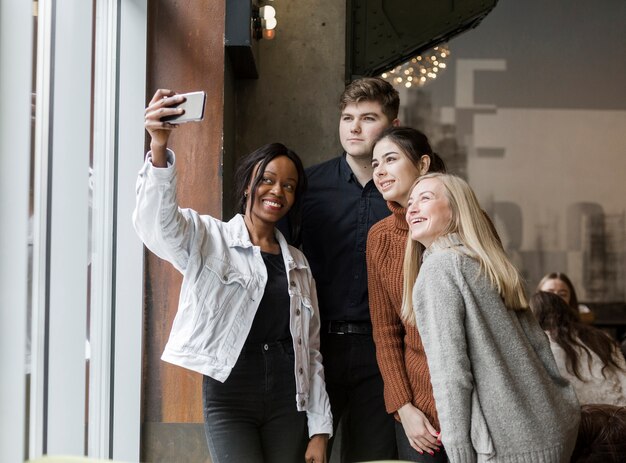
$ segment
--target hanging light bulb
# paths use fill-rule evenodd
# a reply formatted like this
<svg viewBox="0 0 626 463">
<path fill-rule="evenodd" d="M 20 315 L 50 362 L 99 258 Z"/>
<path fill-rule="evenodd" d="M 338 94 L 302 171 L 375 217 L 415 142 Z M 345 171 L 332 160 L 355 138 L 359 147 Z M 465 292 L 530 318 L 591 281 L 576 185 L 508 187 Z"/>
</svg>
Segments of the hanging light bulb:
<svg viewBox="0 0 626 463">
<path fill-rule="evenodd" d="M 422 86 L 430 80 L 435 79 L 440 72 L 447 67 L 445 61 L 450 55 L 450 51 L 447 44 L 441 44 L 421 54 L 412 58 L 407 62 L 395 67 L 391 70 L 382 73 L 381 77 L 394 85 L 404 85 L 407 89 L 414 85 Z M 416 76 L 415 80 L 412 79 L 412 75 Z M 406 80 L 401 77 L 398 76 L 406 76 Z"/>
</svg>

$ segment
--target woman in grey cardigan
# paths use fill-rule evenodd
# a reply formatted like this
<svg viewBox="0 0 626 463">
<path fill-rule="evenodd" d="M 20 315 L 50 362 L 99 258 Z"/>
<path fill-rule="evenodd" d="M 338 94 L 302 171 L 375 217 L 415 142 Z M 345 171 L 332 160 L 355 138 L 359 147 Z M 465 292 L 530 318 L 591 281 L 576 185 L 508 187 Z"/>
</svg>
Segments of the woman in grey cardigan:
<svg viewBox="0 0 626 463">
<path fill-rule="evenodd" d="M 580 408 L 573 389 L 560 375 L 549 346 L 548 339 L 529 310 L 519 273 L 511 263 L 493 233 L 471 188 L 460 178 L 445 174 L 432 174 L 419 178 L 411 192 L 407 214 L 411 239 L 407 244 L 404 273 L 404 304 L 412 304 L 427 356 L 435 400 L 441 426 L 441 439 L 451 462 L 568 462 L 574 447 L 580 415 Z M 417 241 L 426 247 L 417 278 L 419 263 L 415 256 Z"/>
</svg>

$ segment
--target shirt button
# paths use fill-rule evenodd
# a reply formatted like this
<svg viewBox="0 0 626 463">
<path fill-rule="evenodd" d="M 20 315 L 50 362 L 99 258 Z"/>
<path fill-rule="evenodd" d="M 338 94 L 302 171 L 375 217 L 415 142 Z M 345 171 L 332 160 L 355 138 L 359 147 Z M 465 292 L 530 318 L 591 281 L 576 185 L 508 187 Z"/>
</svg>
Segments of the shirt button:
<svg viewBox="0 0 626 463">
<path fill-rule="evenodd" d="M 269 348 L 268 344 L 264 344 L 263 348 L 266 352 Z"/>
<path fill-rule="evenodd" d="M 301 406 L 303 406 L 307 403 L 306 402 L 305 400 L 301 400 L 300 403 Z"/>
<path fill-rule="evenodd" d="M 299 368 L 299 374 L 303 374 L 303 368 Z"/>
<path fill-rule="evenodd" d="M 228 281 L 228 275 L 224 275 L 223 278 L 223 279 L 225 282 Z"/>
<path fill-rule="evenodd" d="M 300 313 L 300 309 L 296 309 L 296 315 L 298 315 L 299 317 Z"/>
<path fill-rule="evenodd" d="M 357 280 L 358 280 L 359 276 L 358 275 L 354 275 L 354 279 Z"/>
<path fill-rule="evenodd" d="M 291 281 L 290 284 L 290 286 L 295 287 L 296 285 L 295 281 Z"/>
<path fill-rule="evenodd" d="M 298 344 L 301 345 L 302 343 L 302 339 L 300 338 L 298 338 Z"/>
</svg>

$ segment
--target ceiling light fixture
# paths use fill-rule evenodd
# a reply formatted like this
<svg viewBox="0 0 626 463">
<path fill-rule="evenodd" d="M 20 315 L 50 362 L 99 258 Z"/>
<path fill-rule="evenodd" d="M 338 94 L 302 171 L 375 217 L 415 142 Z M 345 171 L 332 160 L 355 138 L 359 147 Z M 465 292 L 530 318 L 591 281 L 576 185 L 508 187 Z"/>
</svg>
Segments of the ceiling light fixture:
<svg viewBox="0 0 626 463">
<path fill-rule="evenodd" d="M 381 74 L 381 77 L 396 86 L 404 86 L 408 88 L 415 86 L 421 87 L 430 81 L 436 79 L 440 72 L 447 67 L 446 61 L 450 55 L 450 50 L 447 44 L 441 44 L 428 50 L 406 62 L 392 69 Z"/>
</svg>

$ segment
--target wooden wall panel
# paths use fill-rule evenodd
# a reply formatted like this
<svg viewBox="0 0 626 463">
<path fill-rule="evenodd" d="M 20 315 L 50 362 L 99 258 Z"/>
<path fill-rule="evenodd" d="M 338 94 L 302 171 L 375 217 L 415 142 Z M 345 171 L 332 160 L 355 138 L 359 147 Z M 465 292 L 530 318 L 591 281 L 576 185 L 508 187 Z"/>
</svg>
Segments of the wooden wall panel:
<svg viewBox="0 0 626 463">
<path fill-rule="evenodd" d="M 188 0 L 151 0 L 148 4 L 148 53 L 147 94 L 152 95 L 157 88 L 170 88 L 180 93 L 197 90 L 207 91 L 207 103 L 204 122 L 183 125 L 172 134 L 170 146 L 176 153 L 179 176 L 178 195 L 180 206 L 193 208 L 201 212 L 220 217 L 222 198 L 222 183 L 220 173 L 222 150 L 224 91 L 224 24 L 225 0 L 198 1 Z M 145 267 L 145 334 L 143 402 L 144 422 L 157 423 L 202 423 L 201 376 L 161 361 L 160 356 L 167 339 L 177 307 L 181 277 L 173 267 L 148 252 Z"/>
</svg>

